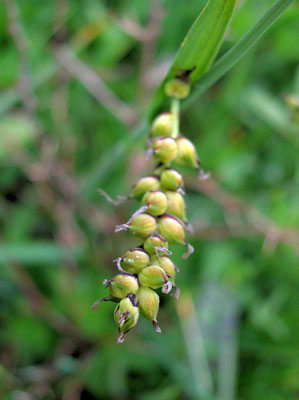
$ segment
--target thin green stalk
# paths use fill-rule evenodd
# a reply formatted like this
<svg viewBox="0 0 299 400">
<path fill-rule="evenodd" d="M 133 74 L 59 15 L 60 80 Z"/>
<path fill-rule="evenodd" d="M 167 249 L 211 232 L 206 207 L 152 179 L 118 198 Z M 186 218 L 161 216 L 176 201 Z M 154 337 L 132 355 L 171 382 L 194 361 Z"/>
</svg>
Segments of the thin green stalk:
<svg viewBox="0 0 299 400">
<path fill-rule="evenodd" d="M 206 91 L 219 79 L 237 63 L 252 47 L 262 36 L 293 1 L 294 0 L 277 0 L 261 18 L 233 47 L 212 66 L 208 73 L 202 76 L 195 85 L 195 87 L 190 95 L 184 103 L 184 107 L 186 107 L 199 97 Z"/>
<path fill-rule="evenodd" d="M 178 99 L 173 98 L 171 102 L 171 112 L 173 116 L 174 120 L 173 122 L 172 137 L 175 138 L 179 135 L 179 123 L 180 105 L 180 100 Z"/>
</svg>

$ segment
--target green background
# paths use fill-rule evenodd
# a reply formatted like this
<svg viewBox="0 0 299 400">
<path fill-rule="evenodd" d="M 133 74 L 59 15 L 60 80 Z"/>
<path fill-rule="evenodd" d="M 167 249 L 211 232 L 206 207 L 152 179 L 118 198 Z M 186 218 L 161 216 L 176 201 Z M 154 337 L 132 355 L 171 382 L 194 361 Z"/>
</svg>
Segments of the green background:
<svg viewBox="0 0 299 400">
<path fill-rule="evenodd" d="M 184 249 L 174 249 L 174 258 L 181 271 L 176 280 L 182 292 L 178 302 L 162 294 L 159 321 L 163 334 L 158 336 L 149 322 L 141 319 L 122 345 L 116 345 L 117 332 L 113 319 L 114 303 L 103 303 L 95 313 L 91 311 L 92 302 L 107 293 L 100 283 L 117 272 L 112 260 L 139 243 L 125 233 L 114 234 L 115 225 L 126 221 L 139 203 L 129 202 L 115 208 L 96 193 L 99 186 L 113 196 L 128 194 L 131 186 L 153 168 L 153 162 L 144 160 L 145 136 L 138 138 L 130 148 L 125 143 L 148 108 L 155 90 L 165 75 L 180 43 L 203 6 L 205 1 L 85 0 L 20 0 L 13 2 L 8 0 L 0 4 L 0 240 L 0 397 L 6 400 L 56 399 L 71 400 L 84 399 L 151 400 L 201 399 L 292 400 L 299 394 L 298 298 L 299 198 L 298 118 L 285 102 L 285 94 L 299 95 L 298 38 L 299 6 L 295 1 L 256 45 L 237 65 L 206 93 L 182 112 L 181 132 L 195 143 L 205 169 L 212 174 L 212 180 L 201 182 L 189 171 L 184 171 L 189 220 L 194 225 L 194 234 L 188 238 L 196 250 L 188 260 L 180 259 Z M 273 2 L 249 0 L 239 1 L 219 55 L 224 54 L 258 19 Z M 100 97 L 105 93 L 99 84 L 112 91 L 116 98 Z M 66 48 L 73 53 L 75 60 L 66 59 Z M 95 73 L 90 83 L 90 68 Z"/>
</svg>

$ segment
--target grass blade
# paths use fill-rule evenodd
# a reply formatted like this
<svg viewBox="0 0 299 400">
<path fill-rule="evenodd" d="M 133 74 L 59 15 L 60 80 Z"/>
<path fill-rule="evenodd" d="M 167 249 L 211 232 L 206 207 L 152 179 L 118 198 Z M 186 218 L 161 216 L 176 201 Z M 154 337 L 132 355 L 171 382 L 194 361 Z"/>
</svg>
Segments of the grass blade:
<svg viewBox="0 0 299 400">
<path fill-rule="evenodd" d="M 236 0 L 210 0 L 195 21 L 182 43 L 165 79 L 166 81 L 176 76 L 179 70 L 185 71 L 192 70 L 189 76 L 191 83 L 195 82 L 199 76 L 203 75 L 209 68 L 216 56 L 224 37 L 225 32 L 230 21 L 236 4 Z"/>
<path fill-rule="evenodd" d="M 152 117 L 165 99 L 164 86 L 167 81 L 177 76 L 183 76 L 187 75 L 192 85 L 209 69 L 216 56 L 224 37 L 225 32 L 230 21 L 236 4 L 236 0 L 209 0 L 205 7 L 196 19 L 183 41 L 167 74 L 154 97 L 151 111 Z"/>
<path fill-rule="evenodd" d="M 193 91 L 189 97 L 184 103 L 185 107 L 189 104 L 196 99 L 207 90 L 219 79 L 227 72 L 244 56 L 269 28 L 293 1 L 294 0 L 277 0 L 269 9 L 252 28 L 223 56 L 212 67 L 209 72 L 199 79 Z"/>
</svg>

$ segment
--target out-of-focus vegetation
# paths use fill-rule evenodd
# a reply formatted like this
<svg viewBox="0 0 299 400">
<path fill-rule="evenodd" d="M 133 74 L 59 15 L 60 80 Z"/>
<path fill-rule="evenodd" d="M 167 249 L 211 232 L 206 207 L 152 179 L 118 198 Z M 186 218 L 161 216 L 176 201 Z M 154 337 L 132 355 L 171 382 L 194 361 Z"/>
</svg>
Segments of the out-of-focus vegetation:
<svg viewBox="0 0 299 400">
<path fill-rule="evenodd" d="M 285 102 L 285 94 L 299 96 L 298 35 L 299 7 L 295 1 L 250 52 L 224 77 L 182 113 L 182 132 L 195 143 L 205 168 L 212 173 L 212 180 L 201 182 L 191 173 L 186 180 L 188 215 L 194 226 L 194 234 L 190 239 L 196 251 L 188 260 L 181 260 L 182 249 L 177 249 L 174 259 L 182 271 L 177 280 L 182 292 L 178 302 L 164 295 L 159 319 L 163 334 L 158 336 L 148 321 L 142 319 L 123 345 L 116 345 L 117 334 L 112 315 L 115 304 L 105 302 L 96 313 L 91 311 L 92 302 L 106 293 L 100 282 L 116 273 L 112 260 L 138 243 L 127 234 L 113 234 L 115 224 L 125 222 L 137 204 L 127 203 L 115 209 L 99 196 L 96 189 L 101 187 L 112 195 L 127 194 L 131 185 L 153 167 L 151 162 L 143 160 L 145 137 L 140 137 L 130 149 L 124 144 L 148 106 L 155 89 L 165 75 L 177 48 L 205 1 L 144 1 L 6 0 L 0 3 L 0 221 L 1 227 L 0 260 L 0 397 L 7 400 L 56 399 L 127 399 L 150 400 L 201 399 L 294 400 L 299 394 L 298 296 L 299 206 L 299 136 L 295 113 Z M 223 54 L 250 28 L 273 2 L 251 0 L 239 2 L 219 55 Z"/>
</svg>

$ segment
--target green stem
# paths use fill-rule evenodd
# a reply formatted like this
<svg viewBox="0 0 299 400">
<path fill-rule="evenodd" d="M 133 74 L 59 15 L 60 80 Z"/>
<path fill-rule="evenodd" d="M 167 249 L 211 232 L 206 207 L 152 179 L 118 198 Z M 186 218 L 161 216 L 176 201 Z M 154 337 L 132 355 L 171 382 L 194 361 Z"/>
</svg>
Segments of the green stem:
<svg viewBox="0 0 299 400">
<path fill-rule="evenodd" d="M 172 134 L 171 136 L 174 138 L 176 138 L 179 134 L 179 123 L 180 105 L 180 100 L 173 98 L 171 101 L 171 112 L 174 118 Z"/>
<path fill-rule="evenodd" d="M 220 78 L 236 64 L 250 49 L 261 37 L 265 32 L 276 20 L 293 1 L 294 0 L 277 0 L 269 9 L 249 31 L 223 56 L 212 66 L 208 73 L 207 73 L 200 78 L 194 88 L 192 93 L 184 103 L 184 107 L 187 106 L 199 97 L 206 91 Z"/>
</svg>

